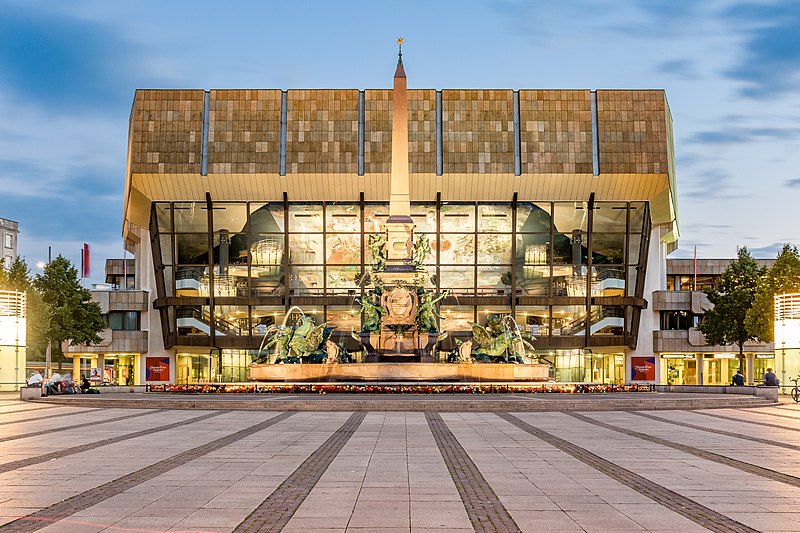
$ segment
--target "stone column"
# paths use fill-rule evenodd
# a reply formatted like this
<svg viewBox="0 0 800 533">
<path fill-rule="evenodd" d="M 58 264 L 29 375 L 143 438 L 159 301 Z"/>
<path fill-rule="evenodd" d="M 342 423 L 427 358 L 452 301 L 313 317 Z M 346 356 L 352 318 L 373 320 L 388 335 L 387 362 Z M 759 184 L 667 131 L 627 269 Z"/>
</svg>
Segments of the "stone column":
<svg viewBox="0 0 800 533">
<path fill-rule="evenodd" d="M 697 385 L 703 385 L 704 383 L 703 367 L 704 363 L 704 358 L 703 354 L 696 354 L 697 378 Z"/>
</svg>

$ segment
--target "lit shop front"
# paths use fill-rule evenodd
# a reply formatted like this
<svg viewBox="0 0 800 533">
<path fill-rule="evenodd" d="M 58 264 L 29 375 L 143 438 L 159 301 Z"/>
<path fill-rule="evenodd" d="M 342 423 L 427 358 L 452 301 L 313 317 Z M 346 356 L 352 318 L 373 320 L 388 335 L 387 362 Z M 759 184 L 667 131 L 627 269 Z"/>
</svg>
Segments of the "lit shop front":
<svg viewBox="0 0 800 533">
<path fill-rule="evenodd" d="M 664 376 L 663 383 L 670 385 L 730 385 L 735 374 L 741 368 L 738 353 L 727 352 L 725 353 L 685 353 L 661 354 L 661 375 Z M 745 353 L 744 363 L 746 368 L 752 365 L 754 383 L 760 383 L 764 373 L 770 368 L 775 369 L 775 353 Z"/>
</svg>

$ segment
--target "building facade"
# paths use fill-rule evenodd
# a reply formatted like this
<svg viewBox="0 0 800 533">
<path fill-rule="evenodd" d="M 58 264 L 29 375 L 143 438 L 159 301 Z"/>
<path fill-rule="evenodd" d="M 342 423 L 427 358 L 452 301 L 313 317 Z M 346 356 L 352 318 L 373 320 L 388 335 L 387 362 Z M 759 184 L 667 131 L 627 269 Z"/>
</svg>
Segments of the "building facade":
<svg viewBox="0 0 800 533">
<path fill-rule="evenodd" d="M 139 288 L 135 276 L 135 260 L 107 259 L 105 267 L 105 284 L 95 285 L 90 291 L 93 300 L 98 303 L 107 325 L 106 329 L 100 332 L 101 342 L 93 345 L 71 345 L 65 342 L 61 347 L 66 357 L 73 359 L 72 374 L 76 381 L 80 375 L 92 376 L 100 382 L 117 385 L 140 385 L 145 383 L 146 356 L 148 349 L 147 313 L 150 299 L 148 291 Z"/>
<path fill-rule="evenodd" d="M 737 346 L 709 345 L 699 328 L 706 310 L 712 306 L 702 289 L 712 288 L 730 263 L 731 259 L 668 259 L 666 263 L 666 287 L 652 293 L 652 317 L 658 324 L 652 331 L 654 353 L 659 359 L 660 382 L 665 384 L 686 385 L 700 384 L 713 385 L 730 385 L 733 376 L 740 367 Z M 780 371 L 785 367 L 784 363 L 775 357 L 774 343 L 747 342 L 744 347 L 745 361 L 742 371 L 747 383 L 760 383 L 767 368 Z M 757 260 L 760 267 L 771 267 L 775 260 Z"/>
<path fill-rule="evenodd" d="M 0 218 L 0 260 L 2 260 L 5 268 L 9 268 L 14 261 L 18 254 L 18 243 L 19 227 L 18 222 L 6 219 Z"/>
<path fill-rule="evenodd" d="M 664 91 L 517 90 L 430 90 L 408 90 L 408 146 L 411 210 L 417 233 L 428 235 L 433 248 L 425 260 L 429 288 L 449 291 L 439 310 L 441 328 L 453 339 L 470 337 L 471 322 L 484 322 L 491 314 L 509 314 L 534 338 L 539 359 L 552 363 L 556 381 L 628 382 L 632 358 L 642 350 L 652 356 L 652 331 L 643 329 L 642 318 L 649 293 L 661 287 L 666 255 L 676 244 L 678 234 L 671 118 Z M 143 325 L 148 331 L 148 357 L 161 357 L 172 381 L 242 381 L 269 325 L 282 322 L 292 307 L 336 327 L 335 340 L 349 344 L 362 325 L 357 299 L 370 290 L 369 273 L 374 260 L 367 245 L 370 236 L 381 232 L 388 216 L 392 141 L 392 90 L 137 90 L 130 123 L 123 234 L 127 245 L 136 257 L 135 274 L 152 302 Z"/>
</svg>

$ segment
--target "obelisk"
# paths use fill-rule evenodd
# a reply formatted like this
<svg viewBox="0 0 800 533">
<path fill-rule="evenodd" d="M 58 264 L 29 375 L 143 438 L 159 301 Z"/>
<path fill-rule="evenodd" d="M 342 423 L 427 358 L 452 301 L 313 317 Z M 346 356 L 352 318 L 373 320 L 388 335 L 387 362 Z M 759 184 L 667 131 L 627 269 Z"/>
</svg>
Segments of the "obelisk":
<svg viewBox="0 0 800 533">
<path fill-rule="evenodd" d="M 408 169 L 408 127 L 407 82 L 402 59 L 402 38 L 398 38 L 398 60 L 394 78 L 392 101 L 393 105 L 392 116 L 392 149 L 390 187 L 390 202 L 389 217 L 386 224 L 387 244 L 386 242 L 387 262 L 386 270 L 390 272 L 413 271 L 412 259 L 414 223 L 410 215 L 409 174 Z"/>
</svg>

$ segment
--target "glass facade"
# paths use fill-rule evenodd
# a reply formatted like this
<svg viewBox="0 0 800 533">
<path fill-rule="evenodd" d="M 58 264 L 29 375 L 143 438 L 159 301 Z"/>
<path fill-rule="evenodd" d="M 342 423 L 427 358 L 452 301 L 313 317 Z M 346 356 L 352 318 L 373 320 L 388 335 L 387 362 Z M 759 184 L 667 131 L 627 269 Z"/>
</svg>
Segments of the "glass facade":
<svg viewBox="0 0 800 533">
<path fill-rule="evenodd" d="M 595 202 L 443 203 L 412 203 L 416 235 L 428 235 L 432 252 L 425 258 L 428 288 L 449 293 L 440 305 L 440 329 L 450 331 L 450 339 L 468 336 L 472 322 L 483 322 L 487 311 L 513 315 L 522 328 L 536 337 L 538 348 L 583 349 L 592 346 L 632 346 L 643 298 L 640 280 L 644 272 L 650 225 L 647 202 Z M 351 342 L 349 332 L 360 330 L 361 320 L 355 298 L 370 290 L 369 273 L 373 259 L 366 245 L 370 236 L 381 232 L 389 213 L 388 203 L 350 202 L 159 202 L 153 204 L 151 230 L 157 277 L 158 301 L 167 348 L 184 345 L 239 350 L 257 350 L 267 326 L 284 321 L 284 313 L 294 305 L 337 328 L 334 341 Z M 184 377 L 211 373 L 214 365 L 193 357 L 178 365 Z"/>
</svg>

